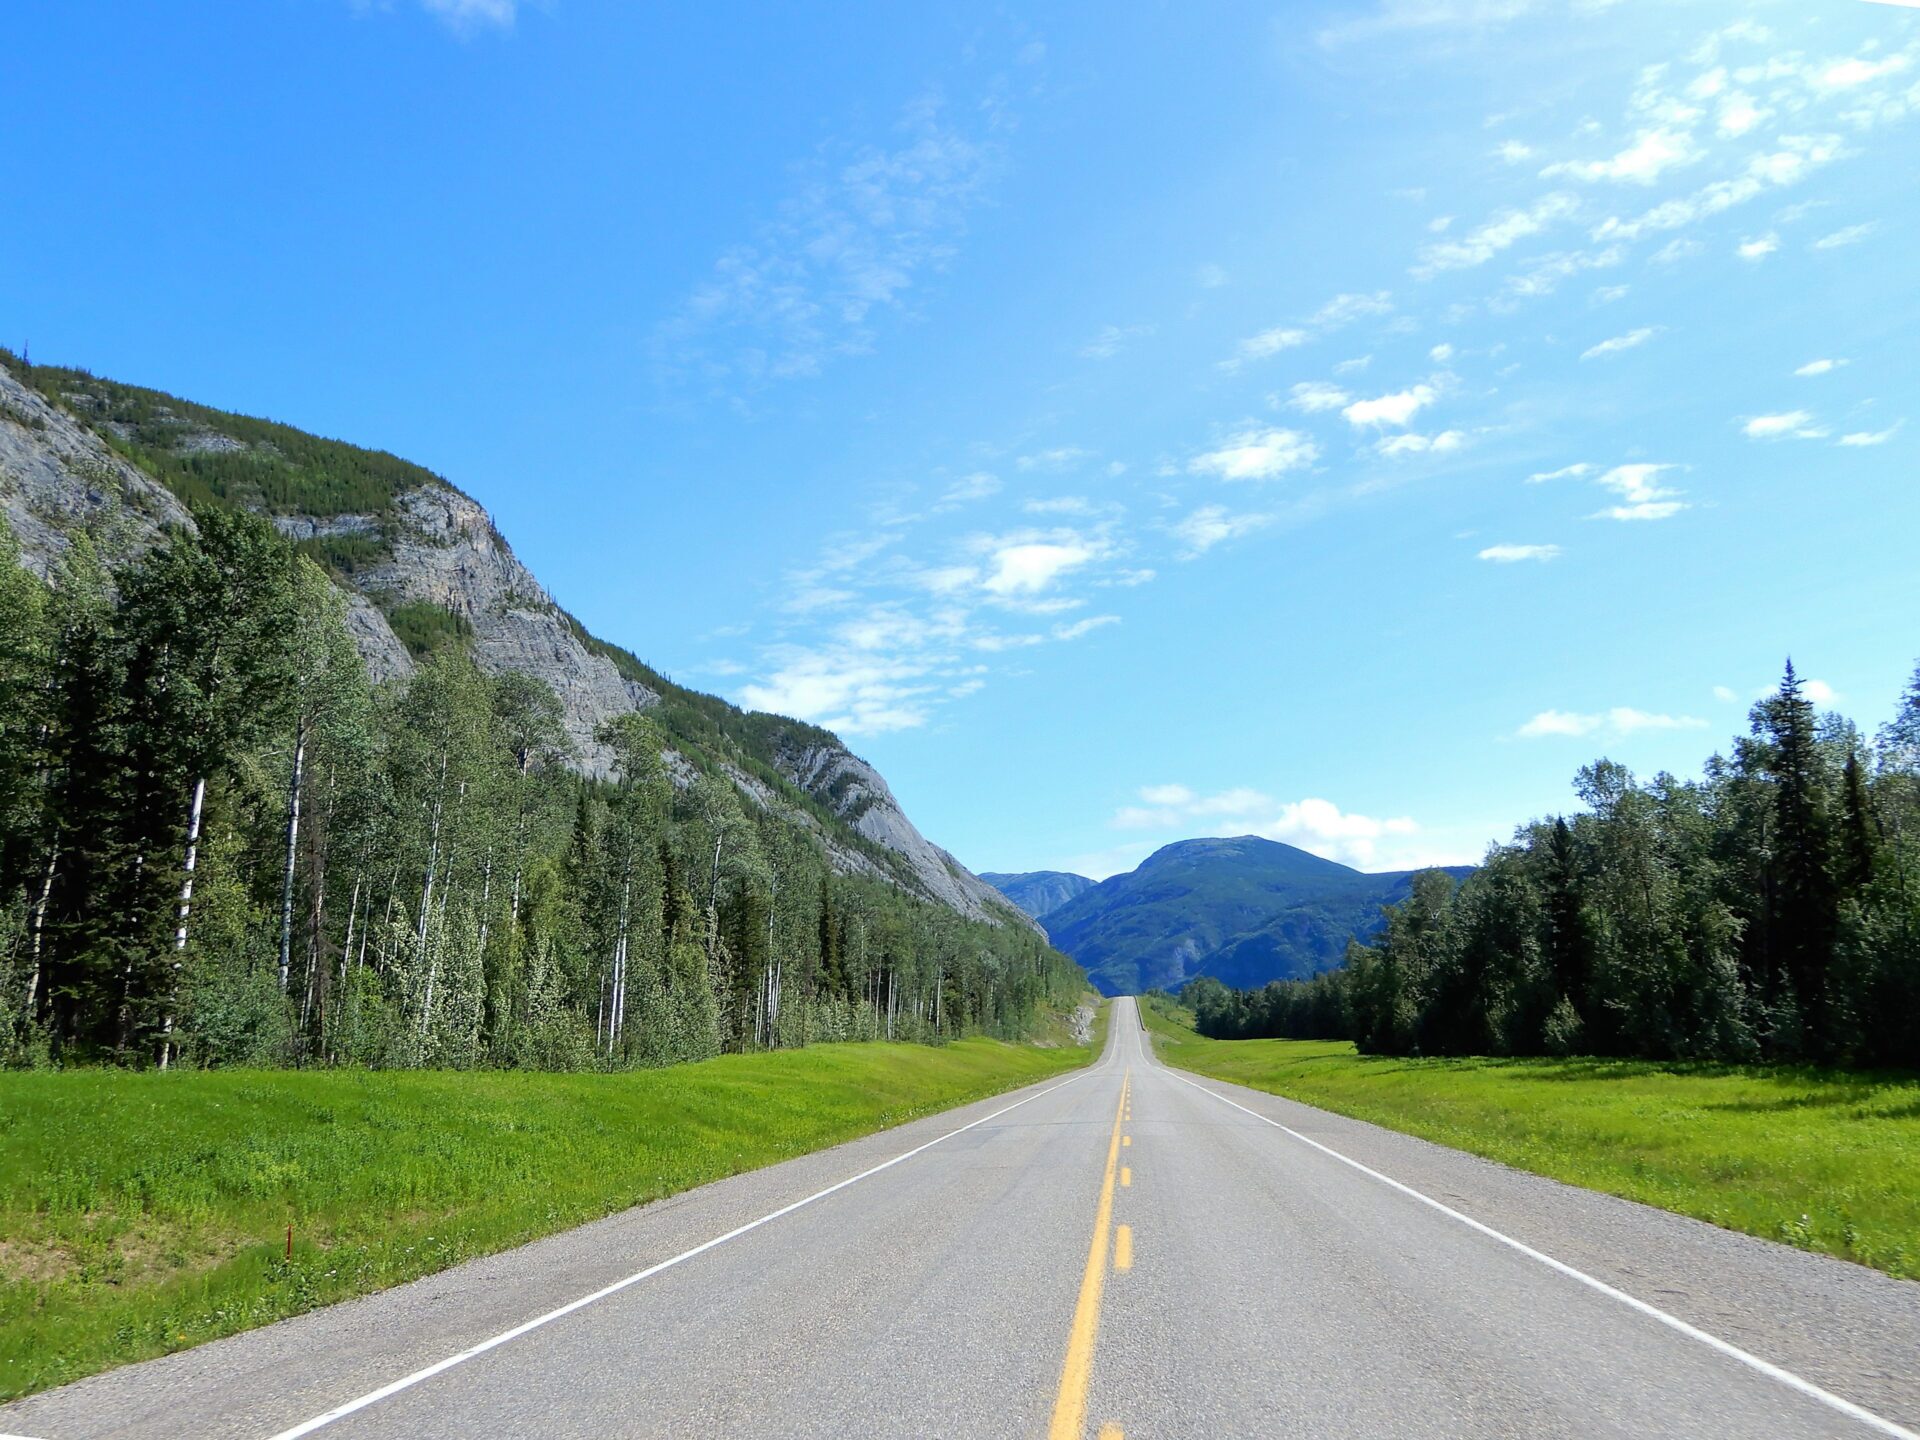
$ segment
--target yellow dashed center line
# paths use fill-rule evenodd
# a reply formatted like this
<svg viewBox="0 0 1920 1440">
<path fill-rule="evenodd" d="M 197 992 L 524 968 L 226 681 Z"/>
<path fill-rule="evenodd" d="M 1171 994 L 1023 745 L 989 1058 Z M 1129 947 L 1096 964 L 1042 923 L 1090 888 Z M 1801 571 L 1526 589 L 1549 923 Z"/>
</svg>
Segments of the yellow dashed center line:
<svg viewBox="0 0 1920 1440">
<path fill-rule="evenodd" d="M 1132 1143 L 1132 1139 L 1130 1135 L 1123 1137 L 1121 1142 L 1123 1146 L 1130 1147 Z"/>
<path fill-rule="evenodd" d="M 1130 1069 L 1125 1076 L 1114 1119 L 1092 1237 L 1049 1431 L 1049 1440 L 1081 1440 L 1105 1278 L 1119 1148 L 1124 1144 L 1121 1132 L 1130 1086 Z M 1104 1440 L 1110 1428 L 1117 1437 L 1118 1429 L 1105 1425 L 1101 1433 Z"/>
<path fill-rule="evenodd" d="M 1124 1440 L 1124 1434 L 1119 1426 L 1111 1423 L 1102 1425 L 1098 1435 L 1098 1440 Z"/>
<path fill-rule="evenodd" d="M 1122 1224 L 1116 1227 L 1114 1266 L 1117 1271 L 1124 1272 L 1131 1269 L 1133 1261 L 1132 1231 L 1130 1226 Z"/>
<path fill-rule="evenodd" d="M 1131 1184 L 1131 1171 L 1130 1167 L 1122 1167 L 1120 1173 L 1120 1184 L 1122 1188 L 1128 1188 Z"/>
</svg>

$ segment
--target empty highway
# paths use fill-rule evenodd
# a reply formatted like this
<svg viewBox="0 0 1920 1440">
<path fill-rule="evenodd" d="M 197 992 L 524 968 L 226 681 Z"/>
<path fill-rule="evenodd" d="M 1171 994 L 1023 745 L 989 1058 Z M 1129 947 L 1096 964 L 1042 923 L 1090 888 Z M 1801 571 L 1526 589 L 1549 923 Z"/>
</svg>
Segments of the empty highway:
<svg viewBox="0 0 1920 1440">
<path fill-rule="evenodd" d="M 95 1378 L 0 1409 L 0 1432 L 58 1440 L 113 1436 L 376 1437 L 1006 1436 L 1089 1437 L 1862 1437 L 1920 1432 L 1920 1286 L 1541 1179 L 1331 1114 L 1166 1068 L 1151 1054 L 1131 1000 L 1116 1001 L 1104 1056 L 1083 1072 L 718 1184 L 381 1294 Z"/>
</svg>

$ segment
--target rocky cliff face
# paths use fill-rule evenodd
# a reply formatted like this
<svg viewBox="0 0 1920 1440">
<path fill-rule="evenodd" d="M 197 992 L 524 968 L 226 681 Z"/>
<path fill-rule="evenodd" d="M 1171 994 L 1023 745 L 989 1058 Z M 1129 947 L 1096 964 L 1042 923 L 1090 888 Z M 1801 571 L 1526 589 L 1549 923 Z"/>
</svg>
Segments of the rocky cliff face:
<svg viewBox="0 0 1920 1440">
<path fill-rule="evenodd" d="M 185 507 L 165 488 L 113 452 L 99 436 L 64 409 L 53 405 L 0 365 L 0 509 L 22 547 L 24 563 L 43 577 L 49 575 L 74 533 L 90 530 L 105 559 L 114 563 L 149 546 L 167 524 L 191 524 Z"/>
<path fill-rule="evenodd" d="M 474 660 L 489 673 L 527 673 L 554 688 L 582 770 L 604 775 L 611 757 L 595 736 L 609 718 L 658 706 L 663 696 L 590 639 L 515 555 L 482 506 L 444 481 L 385 456 L 384 474 L 404 473 L 376 513 L 314 513 L 295 503 L 255 504 L 293 542 L 349 542 L 362 546 L 357 564 L 335 575 L 349 599 L 347 623 L 376 682 L 410 674 L 415 662 L 393 623 L 412 605 L 443 611 L 470 636 Z M 259 423 L 69 372 L 71 383 L 47 382 L 37 368 L 30 386 L 0 363 L 0 510 L 21 542 L 25 564 L 47 576 L 72 535 L 86 528 L 111 562 L 152 546 L 167 526 L 192 524 L 176 494 L 108 446 L 108 435 L 148 458 L 212 455 L 277 463 L 280 454 Z M 782 806 L 822 840 L 838 869 L 878 875 L 975 919 L 1032 923 L 914 827 L 877 771 L 838 744 L 811 739 L 780 743 L 769 760 L 784 779 L 829 810 L 846 828 L 838 833 L 724 757 L 713 757 L 756 804 Z M 283 430 L 308 445 L 331 443 Z M 673 773 L 690 777 L 694 768 L 682 762 Z M 808 727 L 795 727 L 795 735 L 824 736 Z"/>
</svg>

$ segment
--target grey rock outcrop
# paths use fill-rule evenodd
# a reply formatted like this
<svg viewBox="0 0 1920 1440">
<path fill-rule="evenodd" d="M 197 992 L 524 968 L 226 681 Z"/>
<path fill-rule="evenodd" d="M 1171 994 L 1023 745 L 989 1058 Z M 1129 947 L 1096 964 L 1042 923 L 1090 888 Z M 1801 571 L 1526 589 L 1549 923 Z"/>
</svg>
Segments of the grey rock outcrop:
<svg viewBox="0 0 1920 1440">
<path fill-rule="evenodd" d="M 167 524 L 191 525 L 189 513 L 170 492 L 112 451 L 97 435 L 0 366 L 0 509 L 21 545 L 24 564 L 43 577 L 51 573 L 75 532 L 91 530 L 104 559 L 114 563 L 151 546 Z"/>
<path fill-rule="evenodd" d="M 355 568 L 342 584 L 347 600 L 346 623 L 375 683 L 407 676 L 416 664 L 387 617 L 412 603 L 440 607 L 466 623 L 476 663 L 491 673 L 519 672 L 542 680 L 556 692 L 581 770 L 606 775 L 612 755 L 595 737 L 606 720 L 656 706 L 662 697 L 594 648 L 544 587 L 513 553 L 482 506 L 447 483 L 431 480 L 399 492 L 383 514 L 274 514 L 271 521 L 293 542 L 359 536 L 382 545 L 384 557 Z M 48 576 L 75 531 L 92 530 L 106 560 L 116 563 L 152 545 L 168 524 L 191 525 L 190 515 L 171 492 L 114 452 L 83 418 L 49 402 L 0 364 L 0 508 L 21 543 L 24 563 Z M 791 745 L 777 763 L 785 779 L 838 816 L 847 830 L 823 822 L 777 789 L 726 761 L 721 766 L 753 804 L 776 807 L 819 838 L 837 870 L 882 878 L 978 920 L 1036 925 L 916 829 L 876 770 L 835 742 Z M 247 444 L 158 404 L 153 412 L 177 427 L 168 442 L 177 450 L 216 455 L 246 450 Z M 668 754 L 669 774 L 688 784 L 698 769 L 682 755 Z M 84 413 L 88 396 L 64 397 Z"/>
</svg>

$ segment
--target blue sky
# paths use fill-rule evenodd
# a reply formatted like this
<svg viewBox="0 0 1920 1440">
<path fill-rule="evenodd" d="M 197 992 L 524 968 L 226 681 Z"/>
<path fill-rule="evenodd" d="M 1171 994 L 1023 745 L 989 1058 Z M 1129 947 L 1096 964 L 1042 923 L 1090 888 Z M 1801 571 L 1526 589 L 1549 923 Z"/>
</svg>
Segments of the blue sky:
<svg viewBox="0 0 1920 1440">
<path fill-rule="evenodd" d="M 1371 869 L 1471 858 L 1526 817 L 1570 807 L 1573 769 L 1603 752 L 1642 772 L 1694 773 L 1791 653 L 1822 698 L 1875 726 L 1920 653 L 1916 227 L 1920 198 L 1920 12 L 1907 5 L 1514 0 L 1330 0 L 1321 4 L 645 6 L 587 0 L 252 0 L 28 6 L 8 21 L 0 327 L 35 354 L 396 451 L 438 469 L 489 506 L 521 555 L 589 625 L 691 684 L 833 725 L 887 774 L 921 827 L 975 868 L 1116 870 L 1185 835 L 1259 831 Z"/>
</svg>

